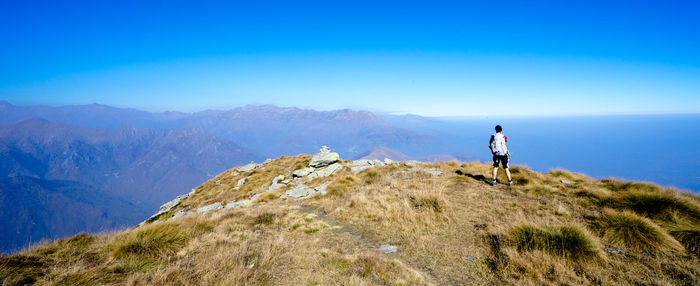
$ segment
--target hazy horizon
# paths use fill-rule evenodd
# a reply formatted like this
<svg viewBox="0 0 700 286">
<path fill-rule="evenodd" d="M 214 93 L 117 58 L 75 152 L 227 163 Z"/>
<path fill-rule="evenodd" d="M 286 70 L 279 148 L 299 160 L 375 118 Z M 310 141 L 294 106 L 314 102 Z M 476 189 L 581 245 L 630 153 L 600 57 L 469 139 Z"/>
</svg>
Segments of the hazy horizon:
<svg viewBox="0 0 700 286">
<path fill-rule="evenodd" d="M 221 2 L 205 5 L 174 1 L 164 5 L 154 2 L 123 2 L 113 4 L 78 1 L 69 3 L 44 3 L 40 6 L 24 2 L 0 4 L 0 98 L 21 105 L 71 105 L 97 102 L 111 106 L 132 107 L 149 111 L 223 109 L 249 104 L 259 105 L 267 103 L 321 110 L 348 108 L 387 113 L 408 113 L 434 117 L 457 116 L 523 116 L 700 113 L 700 20 L 694 15 L 699 3 L 686 0 L 672 4 L 634 1 L 565 3 L 547 1 L 486 3 L 482 2 L 437 3 L 433 2 L 306 2 L 302 4 L 272 1 L 267 3 Z"/>
</svg>

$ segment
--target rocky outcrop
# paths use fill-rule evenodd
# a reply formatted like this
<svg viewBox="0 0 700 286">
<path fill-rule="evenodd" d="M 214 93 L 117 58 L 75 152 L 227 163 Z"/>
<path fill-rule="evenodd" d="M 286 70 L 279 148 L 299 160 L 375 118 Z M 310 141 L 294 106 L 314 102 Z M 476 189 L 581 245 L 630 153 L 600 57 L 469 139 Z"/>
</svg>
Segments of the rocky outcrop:
<svg viewBox="0 0 700 286">
<path fill-rule="evenodd" d="M 181 210 L 177 212 L 169 219 L 167 220 L 170 220 L 185 216 L 195 214 L 195 212 L 187 210 Z"/>
<path fill-rule="evenodd" d="M 308 187 L 302 183 L 285 192 L 280 198 L 282 199 L 291 198 L 297 199 L 297 200 L 310 198 L 312 196 L 317 193 L 325 194 L 327 193 L 326 189 L 330 183 L 327 182 L 317 187 L 313 188 Z"/>
<path fill-rule="evenodd" d="M 223 207 L 221 203 L 217 202 L 218 203 L 215 203 L 201 207 L 196 210 L 196 213 L 201 213 L 208 212 L 214 210 L 222 209 Z"/>
<path fill-rule="evenodd" d="M 283 175 L 279 175 L 273 179 L 272 184 L 269 186 L 268 191 L 269 192 L 275 191 L 276 190 L 280 188 L 285 186 L 285 184 L 284 183 L 280 183 L 280 181 L 284 180 L 285 176 Z"/>
<path fill-rule="evenodd" d="M 241 186 L 246 182 L 246 178 L 241 178 L 243 179 L 239 179 L 235 187 L 234 186 L 234 190 L 240 190 Z"/>
<path fill-rule="evenodd" d="M 296 170 L 292 173 L 293 177 L 304 177 L 314 172 L 314 168 L 310 167 L 305 167 L 307 168 L 304 168 Z"/>
<path fill-rule="evenodd" d="M 339 154 L 334 152 L 330 152 L 330 148 L 323 146 L 318 154 L 314 155 L 310 161 L 309 166 L 315 168 L 319 168 L 324 167 L 339 161 Z"/>
<path fill-rule="evenodd" d="M 322 178 L 327 177 L 331 175 L 336 172 L 340 171 L 343 167 L 340 163 L 334 163 L 323 169 L 316 171 L 315 171 L 308 175 L 309 180 L 316 178 Z"/>
<path fill-rule="evenodd" d="M 373 160 L 359 159 L 361 160 L 357 160 L 353 161 L 350 165 L 351 167 L 351 171 L 355 174 L 359 173 L 365 170 L 374 167 L 387 165 L 383 162 L 378 160 Z"/>
<path fill-rule="evenodd" d="M 259 167 L 261 165 L 254 162 L 252 162 L 248 164 L 237 168 L 237 171 L 240 172 L 244 173 L 245 172 L 249 172 Z"/>
<path fill-rule="evenodd" d="M 416 167 L 418 163 L 420 163 L 419 161 L 412 160 L 404 162 L 404 165 L 408 167 Z"/>
<path fill-rule="evenodd" d="M 162 205 L 156 213 L 143 222 L 142 222 L 138 225 L 140 226 L 148 222 L 154 221 L 156 219 L 163 214 L 164 214 L 170 211 L 173 207 L 177 206 L 180 202 L 194 192 L 195 191 L 191 192 L 191 193 L 178 196 L 174 199 Z"/>
</svg>

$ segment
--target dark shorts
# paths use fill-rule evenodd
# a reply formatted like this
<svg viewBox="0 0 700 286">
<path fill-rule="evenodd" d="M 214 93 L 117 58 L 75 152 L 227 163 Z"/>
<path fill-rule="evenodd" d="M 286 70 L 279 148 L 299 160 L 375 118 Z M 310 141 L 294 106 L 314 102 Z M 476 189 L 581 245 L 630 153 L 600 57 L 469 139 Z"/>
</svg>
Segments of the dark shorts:
<svg viewBox="0 0 700 286">
<path fill-rule="evenodd" d="M 499 165 L 500 163 L 503 167 L 504 168 L 509 168 L 508 161 L 509 163 L 509 159 L 507 155 L 493 155 L 493 164 L 494 168 L 497 168 Z"/>
</svg>

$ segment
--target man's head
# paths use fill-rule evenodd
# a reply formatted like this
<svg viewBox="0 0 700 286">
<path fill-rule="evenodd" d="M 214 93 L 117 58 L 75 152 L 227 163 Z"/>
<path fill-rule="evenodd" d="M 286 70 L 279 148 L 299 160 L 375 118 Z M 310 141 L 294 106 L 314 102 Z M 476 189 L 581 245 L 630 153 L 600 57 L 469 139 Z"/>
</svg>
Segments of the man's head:
<svg viewBox="0 0 700 286">
<path fill-rule="evenodd" d="M 502 127 L 500 125 L 496 125 L 495 130 L 497 133 L 503 132 L 502 131 Z"/>
</svg>

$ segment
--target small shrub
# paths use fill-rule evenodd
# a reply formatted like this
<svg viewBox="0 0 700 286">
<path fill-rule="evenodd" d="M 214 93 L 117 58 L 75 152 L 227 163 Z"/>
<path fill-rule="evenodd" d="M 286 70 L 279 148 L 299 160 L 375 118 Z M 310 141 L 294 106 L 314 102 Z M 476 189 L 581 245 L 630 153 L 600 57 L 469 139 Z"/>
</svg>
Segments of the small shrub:
<svg viewBox="0 0 700 286">
<path fill-rule="evenodd" d="M 375 171 L 367 171 L 365 172 L 364 173 L 364 180 L 365 184 L 371 184 L 375 182 L 379 179 L 380 175 Z"/>
<path fill-rule="evenodd" d="M 675 230 L 670 232 L 671 235 L 685 247 L 688 252 L 695 255 L 695 256 L 700 257 L 700 230 L 694 229 L 682 229 L 680 230 Z"/>
<path fill-rule="evenodd" d="M 268 225 L 273 223 L 275 219 L 275 214 L 271 213 L 265 213 L 258 215 L 254 220 L 254 224 L 263 224 Z"/>
<path fill-rule="evenodd" d="M 379 261 L 380 260 L 373 256 L 363 256 L 356 259 L 353 263 L 352 272 L 362 277 L 373 277 L 382 275 L 382 270 Z"/>
<path fill-rule="evenodd" d="M 443 211 L 443 207 L 441 203 L 439 198 L 432 196 L 423 197 L 419 197 L 409 196 L 409 200 L 410 200 L 414 208 L 419 209 L 432 209 L 435 213 L 440 213 Z"/>
<path fill-rule="evenodd" d="M 312 234 L 317 232 L 320 230 L 317 228 L 312 228 L 304 230 L 304 233 L 308 234 Z"/>
<path fill-rule="evenodd" d="M 582 261 L 594 259 L 599 256 L 598 248 L 592 238 L 584 231 L 578 227 L 570 226 L 565 226 L 557 228 L 543 229 L 526 225 L 517 227 L 510 232 L 510 241 L 516 248 L 520 252 L 536 250 L 541 250 L 553 255 L 561 256 L 576 261 Z"/>
<path fill-rule="evenodd" d="M 623 246 L 628 249 L 632 249 L 648 253 L 653 253 L 659 251 L 664 247 L 673 245 L 673 239 L 668 236 L 663 230 L 651 221 L 645 218 L 639 216 L 631 212 L 610 212 L 603 217 L 603 221 L 601 225 L 604 233 L 603 238 L 611 244 Z"/>
</svg>

